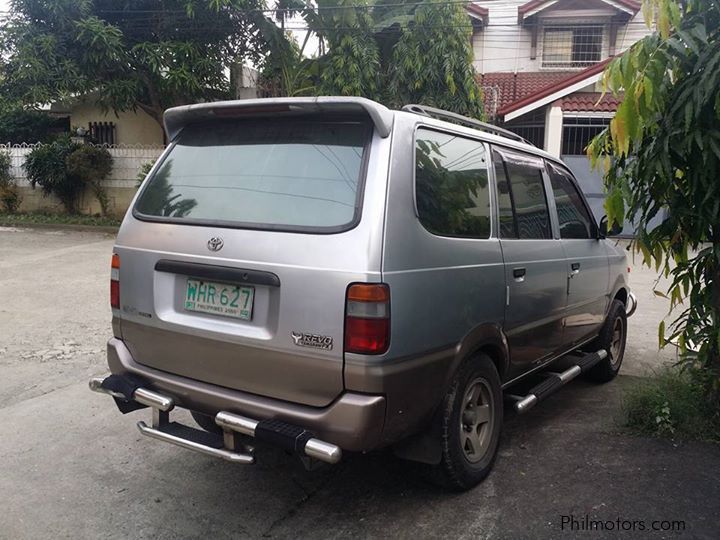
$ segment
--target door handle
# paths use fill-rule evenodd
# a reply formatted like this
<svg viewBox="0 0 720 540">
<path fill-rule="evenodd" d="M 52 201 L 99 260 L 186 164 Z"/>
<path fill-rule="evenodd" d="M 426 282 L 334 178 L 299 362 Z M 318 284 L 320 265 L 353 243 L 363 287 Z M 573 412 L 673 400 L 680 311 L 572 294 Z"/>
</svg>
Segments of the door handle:
<svg viewBox="0 0 720 540">
<path fill-rule="evenodd" d="M 513 269 L 513 276 L 516 281 L 520 282 L 524 281 L 524 280 L 526 273 L 526 268 L 522 267 L 518 267 Z"/>
<path fill-rule="evenodd" d="M 571 286 L 570 284 L 573 279 L 575 275 L 579 274 L 580 270 L 580 263 L 578 262 L 575 262 L 571 263 L 571 271 L 568 275 L 567 284 L 567 294 L 569 295 L 571 292 Z"/>
</svg>

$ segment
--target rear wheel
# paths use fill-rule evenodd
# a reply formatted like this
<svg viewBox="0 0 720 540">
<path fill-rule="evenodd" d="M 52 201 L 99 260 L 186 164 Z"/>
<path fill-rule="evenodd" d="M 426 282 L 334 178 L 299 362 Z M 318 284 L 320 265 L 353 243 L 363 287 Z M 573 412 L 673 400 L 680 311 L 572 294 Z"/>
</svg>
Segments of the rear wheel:
<svg viewBox="0 0 720 540">
<path fill-rule="evenodd" d="M 456 490 L 467 490 L 481 482 L 489 473 L 494 463 L 497 453 L 503 417 L 503 404 L 500 378 L 494 365 L 487 355 L 481 354 L 465 362 L 452 383 L 450 389 L 444 398 L 441 421 L 442 433 L 442 460 L 434 469 L 434 480 L 444 487 Z"/>
<path fill-rule="evenodd" d="M 603 383 L 613 379 L 619 371 L 623 360 L 627 336 L 627 319 L 624 304 L 618 300 L 613 300 L 610 311 L 598 338 L 592 345 L 593 350 L 605 349 L 609 355 L 593 367 L 587 374 L 587 378 L 593 381 Z"/>
</svg>

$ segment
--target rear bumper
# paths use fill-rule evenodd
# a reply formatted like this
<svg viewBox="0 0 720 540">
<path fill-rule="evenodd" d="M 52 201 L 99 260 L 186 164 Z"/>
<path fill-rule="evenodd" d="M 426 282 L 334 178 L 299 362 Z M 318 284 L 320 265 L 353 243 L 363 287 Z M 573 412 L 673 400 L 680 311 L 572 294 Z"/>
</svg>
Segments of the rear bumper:
<svg viewBox="0 0 720 540">
<path fill-rule="evenodd" d="M 385 397 L 377 395 L 369 395 L 345 392 L 327 407 L 318 408 L 286 402 L 229 389 L 179 376 L 144 366 L 135 362 L 127 348 L 121 340 L 112 337 L 107 346 L 108 365 L 113 374 L 134 374 L 150 382 L 149 389 L 171 397 L 177 406 L 215 416 L 220 410 L 261 420 L 275 419 L 302 427 L 313 432 L 320 438 L 349 451 L 367 451 L 381 445 L 386 409 Z"/>
<path fill-rule="evenodd" d="M 113 396 L 122 412 L 128 412 L 140 405 L 150 407 L 152 411 L 152 427 L 141 421 L 137 425 L 142 434 L 151 438 L 235 463 L 251 464 L 255 462 L 254 449 L 238 436 L 252 437 L 274 444 L 304 457 L 335 464 L 341 459 L 342 451 L 338 446 L 315 438 L 308 430 L 276 420 L 268 420 L 260 421 L 224 411 L 219 412 L 215 417 L 215 423 L 222 431 L 222 435 L 205 431 L 174 422 L 170 422 L 170 412 L 176 407 L 173 398 L 146 388 L 145 384 L 134 376 L 114 374 L 106 378 L 94 377 L 89 382 L 89 386 L 92 391 Z"/>
</svg>

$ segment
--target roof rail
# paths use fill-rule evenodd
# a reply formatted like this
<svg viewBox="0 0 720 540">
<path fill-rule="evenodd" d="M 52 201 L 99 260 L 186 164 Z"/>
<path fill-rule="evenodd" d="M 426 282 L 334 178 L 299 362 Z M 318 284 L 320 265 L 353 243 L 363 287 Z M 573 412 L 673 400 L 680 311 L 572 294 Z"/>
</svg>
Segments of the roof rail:
<svg viewBox="0 0 720 540">
<path fill-rule="evenodd" d="M 402 107 L 402 111 L 404 111 L 435 118 L 441 120 L 449 121 L 498 135 L 533 146 L 534 145 L 522 137 L 506 129 L 455 113 L 432 107 L 415 104 L 408 104 Z"/>
</svg>

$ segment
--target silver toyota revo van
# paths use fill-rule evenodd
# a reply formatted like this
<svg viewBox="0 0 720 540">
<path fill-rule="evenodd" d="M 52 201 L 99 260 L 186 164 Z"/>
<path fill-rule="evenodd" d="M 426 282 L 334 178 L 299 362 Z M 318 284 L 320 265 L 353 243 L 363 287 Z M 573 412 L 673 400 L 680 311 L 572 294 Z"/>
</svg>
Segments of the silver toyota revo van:
<svg viewBox="0 0 720 540">
<path fill-rule="evenodd" d="M 90 389 L 112 395 L 123 413 L 150 406 L 153 422 L 137 424 L 144 435 L 236 463 L 255 462 L 254 438 L 296 453 L 305 461 L 339 462 L 343 453 L 392 447 L 399 456 L 427 464 L 430 475 L 449 488 L 468 489 L 489 473 L 496 456 L 503 417 L 503 391 L 521 382 L 504 396 L 522 413 L 581 373 L 598 382 L 610 381 L 619 371 L 625 346 L 627 319 L 637 305 L 628 285 L 625 253 L 606 239 L 607 220 L 598 226 L 571 172 L 559 160 L 502 129 L 436 109 L 411 104 L 397 112 L 363 98 L 321 97 L 208 103 L 169 109 L 164 116 L 170 144 L 143 184 L 121 226 L 112 258 L 111 293 L 113 338 L 108 343 L 109 376 L 90 380 Z M 188 408 L 203 430 L 169 421 L 169 414 L 174 407 Z"/>
</svg>

